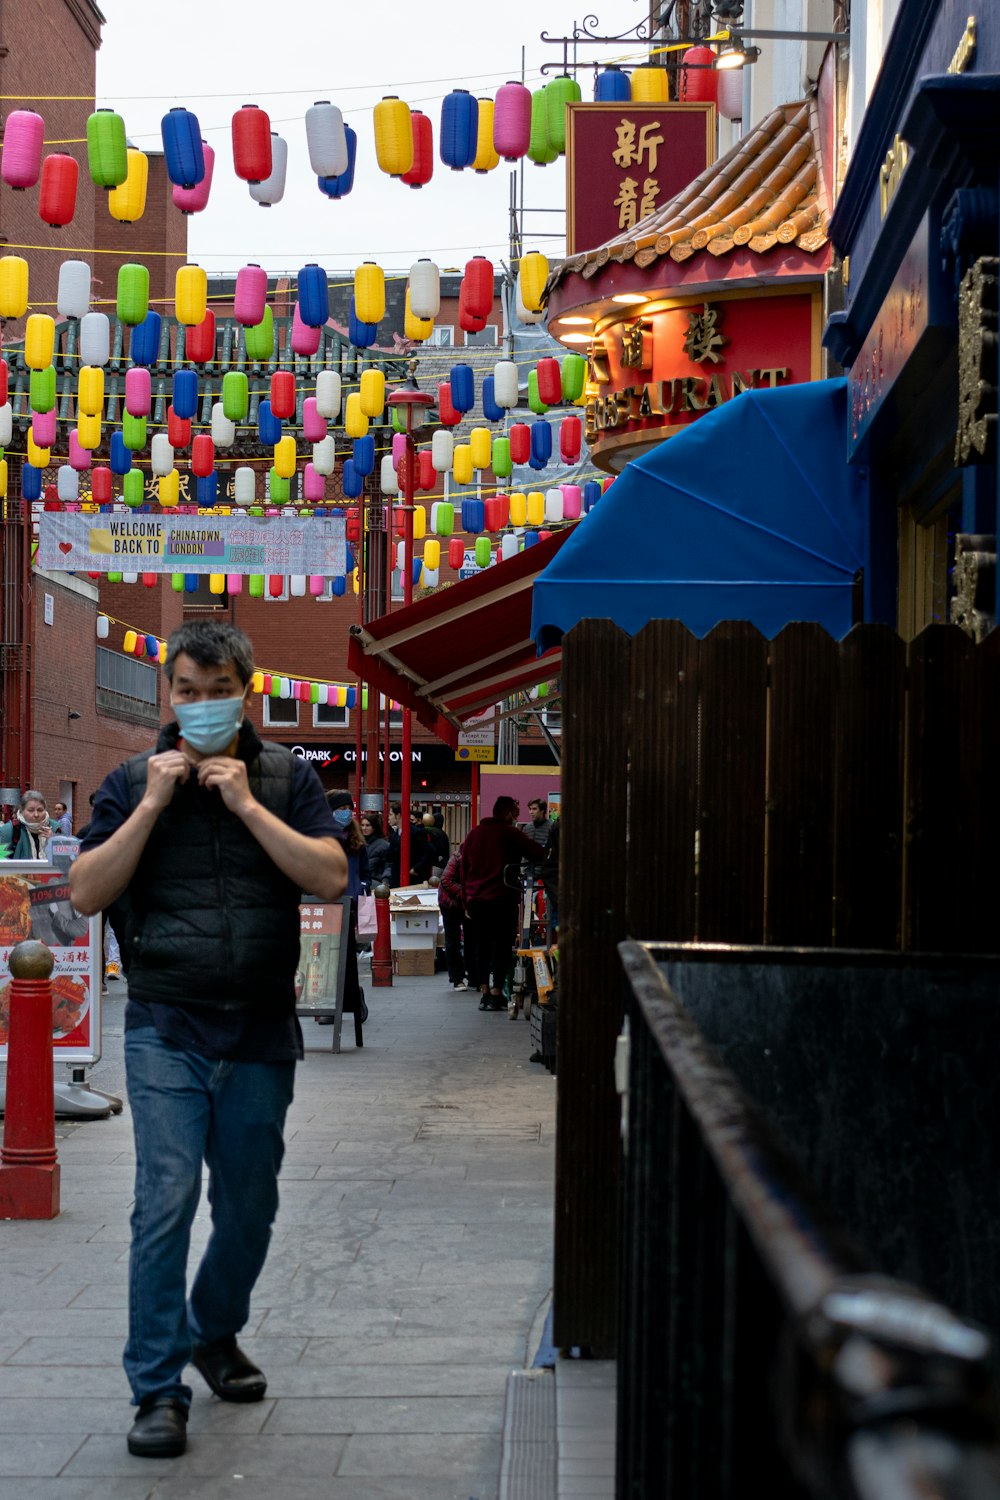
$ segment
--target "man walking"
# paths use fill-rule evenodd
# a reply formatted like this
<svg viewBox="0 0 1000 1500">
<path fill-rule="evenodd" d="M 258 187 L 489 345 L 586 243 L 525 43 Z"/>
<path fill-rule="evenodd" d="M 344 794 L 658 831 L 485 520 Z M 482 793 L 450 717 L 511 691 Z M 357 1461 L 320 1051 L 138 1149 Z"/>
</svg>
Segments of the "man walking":
<svg viewBox="0 0 1000 1500">
<path fill-rule="evenodd" d="M 461 876 L 463 902 L 468 922 L 466 935 L 469 982 L 481 988 L 480 1010 L 504 1010 L 503 990 L 517 933 L 520 865 L 523 859 L 537 865 L 544 857 L 544 849 L 515 826 L 520 804 L 510 796 L 497 797 L 492 816 L 484 819 L 468 833 L 462 847 Z"/>
<path fill-rule="evenodd" d="M 84 914 L 94 914 L 127 896 L 128 1003 L 125 1020 L 125 1061 L 136 1148 L 136 1176 L 129 1272 L 129 1332 L 123 1360 L 138 1413 L 127 1439 L 130 1453 L 168 1458 L 184 1452 L 191 1391 L 181 1378 L 190 1359 L 222 1401 L 260 1401 L 266 1377 L 241 1351 L 235 1338 L 247 1321 L 251 1292 L 263 1266 L 278 1203 L 277 1178 L 284 1149 L 282 1131 L 303 1040 L 294 1009 L 294 976 L 299 959 L 299 893 L 334 901 L 345 889 L 348 868 L 314 769 L 279 746 L 263 744 L 244 716 L 251 694 L 252 647 L 247 635 L 227 623 L 199 621 L 184 624 L 168 641 L 165 671 L 176 721 L 163 726 L 155 750 L 132 758 L 108 776 L 96 795 L 91 824 L 70 874 L 73 903 Z M 186 1270 L 191 1226 L 199 1199 L 203 1160 L 208 1166 L 212 1232 L 185 1306 Z"/>
</svg>

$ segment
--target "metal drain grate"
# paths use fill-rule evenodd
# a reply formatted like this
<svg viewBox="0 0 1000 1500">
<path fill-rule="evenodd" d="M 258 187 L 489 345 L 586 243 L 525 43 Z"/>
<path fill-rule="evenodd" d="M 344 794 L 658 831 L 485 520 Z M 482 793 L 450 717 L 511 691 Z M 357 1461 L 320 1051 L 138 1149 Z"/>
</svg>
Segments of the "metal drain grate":
<svg viewBox="0 0 1000 1500">
<path fill-rule="evenodd" d="M 528 1141 L 538 1143 L 541 1138 L 541 1122 L 522 1122 L 507 1124 L 500 1124 L 486 1120 L 474 1121 L 446 1116 L 422 1121 L 416 1135 L 416 1140 L 437 1139 L 445 1138 L 488 1141 L 505 1140 Z"/>
<path fill-rule="evenodd" d="M 555 1379 L 552 1370 L 532 1369 L 512 1372 L 507 1381 L 499 1500 L 556 1500 L 558 1483 Z"/>
</svg>

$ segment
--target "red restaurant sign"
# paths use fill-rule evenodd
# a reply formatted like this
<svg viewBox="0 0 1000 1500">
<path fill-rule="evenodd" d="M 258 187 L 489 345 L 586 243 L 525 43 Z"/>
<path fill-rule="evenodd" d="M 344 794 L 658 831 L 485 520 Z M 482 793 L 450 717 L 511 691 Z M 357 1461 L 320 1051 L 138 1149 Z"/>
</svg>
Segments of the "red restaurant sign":
<svg viewBox="0 0 1000 1500">
<path fill-rule="evenodd" d="M 567 106 L 567 256 L 587 251 L 628 230 L 666 204 L 715 159 L 715 108 L 711 103 L 634 104 L 620 103 L 575 103 Z"/>
</svg>

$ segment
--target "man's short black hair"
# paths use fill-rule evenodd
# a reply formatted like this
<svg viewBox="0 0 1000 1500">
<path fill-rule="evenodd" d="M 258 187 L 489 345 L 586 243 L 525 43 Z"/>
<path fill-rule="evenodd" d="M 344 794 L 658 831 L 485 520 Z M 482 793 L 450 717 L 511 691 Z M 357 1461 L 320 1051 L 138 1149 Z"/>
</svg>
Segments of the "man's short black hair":
<svg viewBox="0 0 1000 1500">
<path fill-rule="evenodd" d="M 502 817 L 509 813 L 517 813 L 519 805 L 516 799 L 510 796 L 503 795 L 497 798 L 493 806 L 493 817 Z"/>
<path fill-rule="evenodd" d="M 246 633 L 228 622 L 205 620 L 192 620 L 185 623 L 172 633 L 168 639 L 164 670 L 167 680 L 172 682 L 175 662 L 178 654 L 187 654 L 199 667 L 222 666 L 232 661 L 244 686 L 250 681 L 254 668 L 252 643 Z"/>
</svg>

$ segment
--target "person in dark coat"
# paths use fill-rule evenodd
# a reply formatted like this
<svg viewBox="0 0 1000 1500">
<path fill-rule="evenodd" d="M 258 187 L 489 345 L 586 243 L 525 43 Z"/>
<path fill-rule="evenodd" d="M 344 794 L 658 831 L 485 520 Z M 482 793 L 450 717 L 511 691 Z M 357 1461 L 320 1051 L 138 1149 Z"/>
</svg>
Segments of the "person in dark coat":
<svg viewBox="0 0 1000 1500">
<path fill-rule="evenodd" d="M 535 865 L 541 862 L 545 851 L 515 825 L 520 806 L 514 798 L 503 795 L 495 800 L 492 816 L 484 819 L 466 835 L 462 848 L 462 873 L 463 907 L 468 920 L 466 928 L 466 956 L 470 982 L 481 988 L 481 1010 L 499 1010 L 505 1008 L 503 993 L 518 927 L 520 865 L 523 858 Z"/>
<path fill-rule="evenodd" d="M 451 854 L 440 880 L 438 888 L 438 902 L 442 917 L 445 941 L 445 953 L 449 977 L 453 991 L 467 991 L 469 986 L 466 980 L 466 966 L 463 948 L 463 930 L 464 916 L 461 877 L 461 847 Z"/>
<path fill-rule="evenodd" d="M 381 816 L 376 812 L 362 813 L 359 821 L 361 832 L 366 842 L 372 885 L 391 884 L 392 864 L 392 855 L 390 842 L 384 834 Z"/>
<path fill-rule="evenodd" d="M 371 892 L 371 879 L 367 846 L 353 811 L 353 798 L 348 791 L 333 791 L 328 794 L 327 800 L 348 860 L 348 891 L 350 898 L 343 1004 L 343 1012 L 355 1015 L 355 1036 L 357 1045 L 363 1045 L 361 1027 L 368 1018 L 368 1007 L 359 980 L 356 930 L 358 911 L 358 896 Z M 316 1017 L 319 1024 L 332 1024 L 332 1017 Z"/>
</svg>

